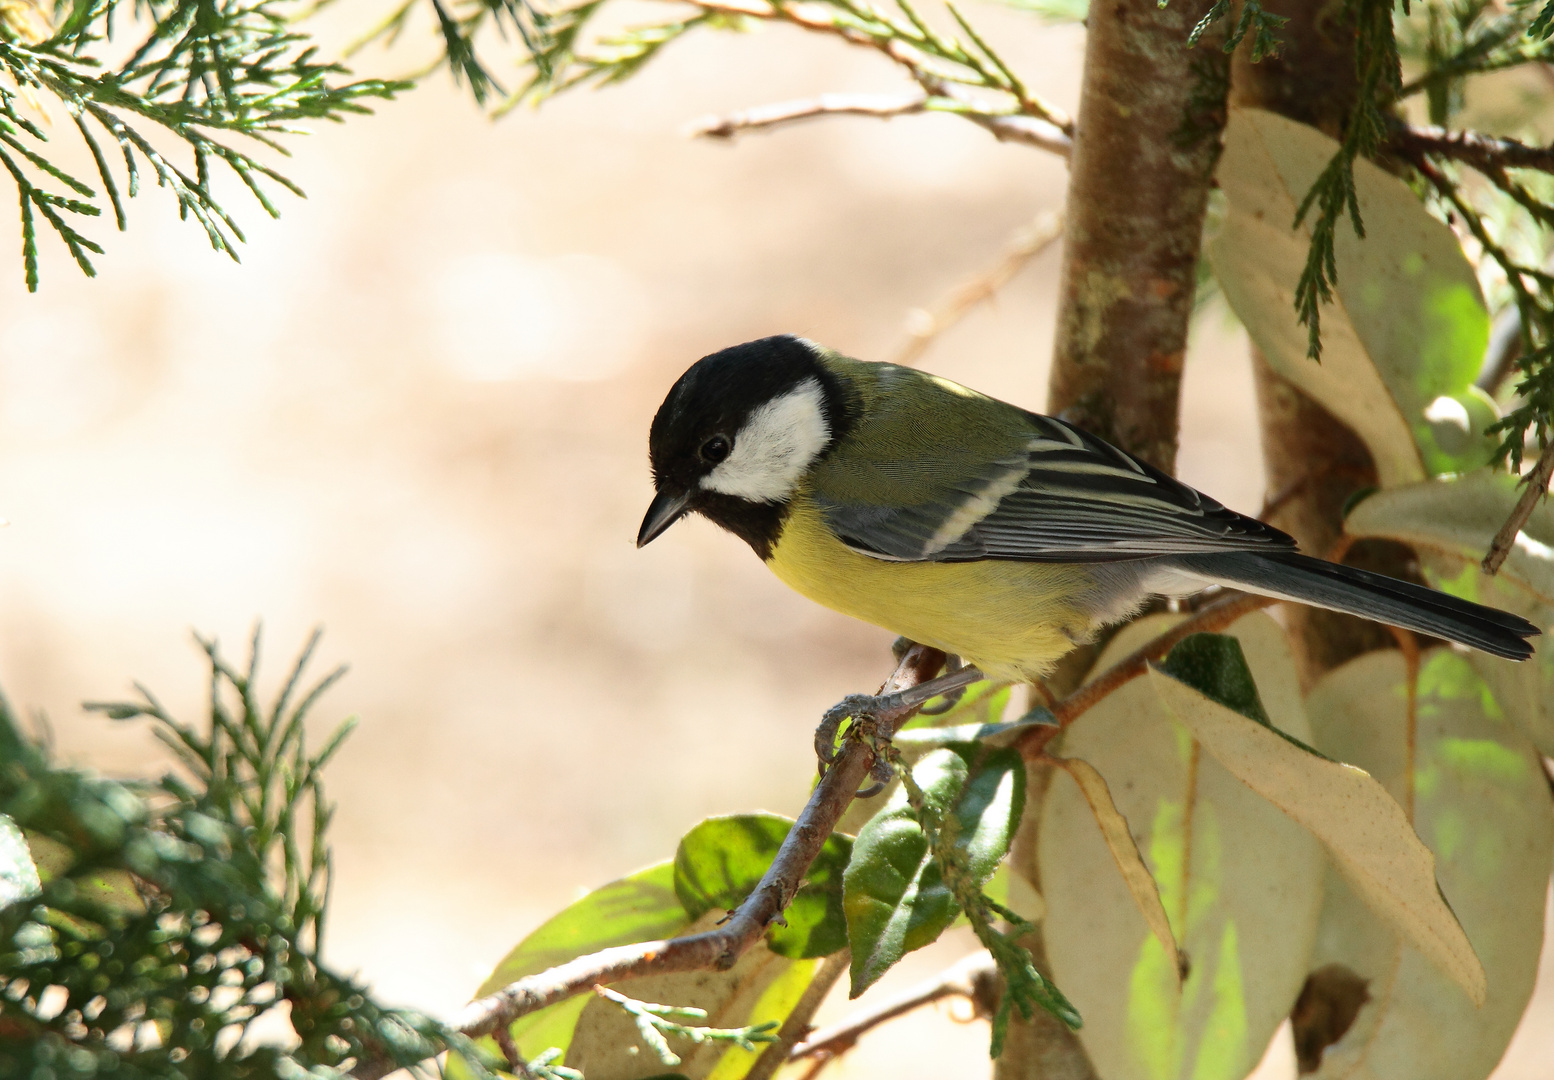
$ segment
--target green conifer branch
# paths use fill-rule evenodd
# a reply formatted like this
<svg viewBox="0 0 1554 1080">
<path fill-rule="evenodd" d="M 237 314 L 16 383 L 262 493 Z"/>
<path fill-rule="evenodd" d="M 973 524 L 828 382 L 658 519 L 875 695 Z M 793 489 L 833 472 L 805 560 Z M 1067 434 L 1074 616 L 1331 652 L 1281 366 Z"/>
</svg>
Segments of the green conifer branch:
<svg viewBox="0 0 1554 1080">
<path fill-rule="evenodd" d="M 88 275 L 95 273 L 85 253 L 102 249 L 76 229 L 78 219 L 101 215 L 100 194 L 52 161 L 47 133 L 33 118 L 48 99 L 62 105 L 90 153 L 119 230 L 128 225 L 124 198 L 97 136 L 106 133 L 121 148 L 127 197 L 138 194 L 138 163 L 149 165 L 159 184 L 173 193 L 181 217 L 192 217 L 205 230 L 213 248 L 235 257 L 242 232 L 211 192 L 211 164 L 224 162 L 272 216 L 278 212 L 260 181 L 272 182 L 300 196 L 301 190 L 285 176 L 217 134 L 239 136 L 283 153 L 279 139 L 298 131 L 297 123 L 369 112 L 366 101 L 391 97 L 409 83 L 372 79 L 349 81 L 341 64 L 318 61 L 311 39 L 292 25 L 276 0 L 155 0 L 130 6 L 125 0 L 79 0 L 52 27 L 40 9 L 30 7 L 26 22 L 12 14 L 0 19 L 0 69 L 17 89 L 0 89 L 0 136 L 7 149 L 6 170 L 16 185 L 21 209 L 24 266 L 29 290 L 38 287 L 37 220 L 40 215 Z M 110 68 L 92 57 L 91 50 L 108 42 L 116 30 L 140 28 L 144 36 L 122 64 Z M 148 133 L 160 130 L 185 144 L 193 161 L 192 177 L 156 150 Z M 66 197 L 48 189 L 50 181 L 66 186 L 80 198 Z"/>
</svg>

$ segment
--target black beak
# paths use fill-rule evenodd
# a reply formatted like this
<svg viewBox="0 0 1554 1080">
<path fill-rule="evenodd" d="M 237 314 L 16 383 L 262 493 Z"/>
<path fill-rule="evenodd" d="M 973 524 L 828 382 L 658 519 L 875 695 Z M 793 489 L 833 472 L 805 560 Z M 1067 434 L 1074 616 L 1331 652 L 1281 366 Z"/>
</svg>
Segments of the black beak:
<svg viewBox="0 0 1554 1080">
<path fill-rule="evenodd" d="M 636 546 L 641 548 L 662 534 L 688 511 L 689 494 L 675 494 L 665 491 L 657 494 L 648 508 L 639 531 Z"/>
</svg>

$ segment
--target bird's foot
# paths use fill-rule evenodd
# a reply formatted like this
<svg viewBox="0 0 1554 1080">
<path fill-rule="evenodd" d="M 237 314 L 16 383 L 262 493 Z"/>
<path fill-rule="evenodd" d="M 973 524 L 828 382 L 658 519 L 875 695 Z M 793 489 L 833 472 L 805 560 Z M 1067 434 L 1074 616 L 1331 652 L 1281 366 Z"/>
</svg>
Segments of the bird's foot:
<svg viewBox="0 0 1554 1080">
<path fill-rule="evenodd" d="M 897 711 L 904 705 L 899 694 L 866 695 L 855 694 L 848 696 L 826 711 L 815 733 L 815 745 L 820 773 L 822 777 L 838 755 L 835 741 L 843 723 L 850 719 L 857 730 L 864 734 L 875 745 L 875 757 L 869 773 L 874 783 L 858 791 L 857 798 L 867 798 L 879 793 L 893 777 L 894 773 L 886 748 L 890 744 L 891 724 L 887 720 L 888 715 Z"/>
<path fill-rule="evenodd" d="M 891 741 L 896 725 L 915 709 L 936 696 L 958 695 L 968 686 L 982 679 L 983 675 L 975 667 L 962 667 L 957 663 L 953 669 L 938 677 L 905 689 L 876 695 L 849 695 L 826 711 L 815 733 L 815 747 L 822 777 L 837 757 L 836 741 L 843 722 L 852 719 L 854 731 L 869 741 L 876 751 L 869 775 L 875 782 L 857 793 L 857 797 L 866 798 L 878 793 L 894 776 Z"/>
</svg>

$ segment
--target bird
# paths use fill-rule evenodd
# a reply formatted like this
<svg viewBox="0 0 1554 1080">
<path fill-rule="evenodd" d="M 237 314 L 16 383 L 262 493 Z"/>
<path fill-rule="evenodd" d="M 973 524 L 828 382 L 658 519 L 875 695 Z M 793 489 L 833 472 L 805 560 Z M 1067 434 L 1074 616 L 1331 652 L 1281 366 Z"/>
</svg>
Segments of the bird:
<svg viewBox="0 0 1554 1080">
<path fill-rule="evenodd" d="M 987 677 L 1013 682 L 1040 680 L 1070 650 L 1137 612 L 1154 596 L 1183 597 L 1217 585 L 1368 618 L 1518 661 L 1530 656 L 1539 627 L 1517 616 L 1412 583 L 1302 554 L 1289 534 L 1237 512 L 1064 419 L 1033 413 L 916 368 L 852 359 L 800 337 L 782 334 L 740 344 L 700 358 L 673 384 L 651 423 L 648 448 L 655 492 L 636 539 L 640 549 L 689 513 L 698 513 L 746 542 L 781 581 L 813 601 L 963 659 Z"/>
</svg>

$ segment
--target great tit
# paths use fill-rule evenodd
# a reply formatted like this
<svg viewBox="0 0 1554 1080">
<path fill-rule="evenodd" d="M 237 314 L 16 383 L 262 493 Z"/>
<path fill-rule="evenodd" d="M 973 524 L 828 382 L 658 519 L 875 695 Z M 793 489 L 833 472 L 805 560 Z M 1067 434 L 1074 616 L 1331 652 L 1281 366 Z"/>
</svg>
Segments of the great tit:
<svg viewBox="0 0 1554 1080">
<path fill-rule="evenodd" d="M 1300 554 L 1292 537 L 1216 501 L 1069 423 L 1015 407 L 931 374 L 887 363 L 859 362 L 794 336 L 774 336 L 729 348 L 699 359 L 672 387 L 651 424 L 650 457 L 656 492 L 636 539 L 641 548 L 690 511 L 700 513 L 745 541 L 783 582 L 816 602 L 961 657 L 995 679 L 1025 681 L 1046 676 L 1059 658 L 1107 624 L 1130 617 L 1152 595 L 1185 596 L 1215 584 L 1343 612 L 1462 643 L 1501 657 L 1525 660 L 1540 629 L 1522 618 L 1410 583 Z"/>
</svg>

